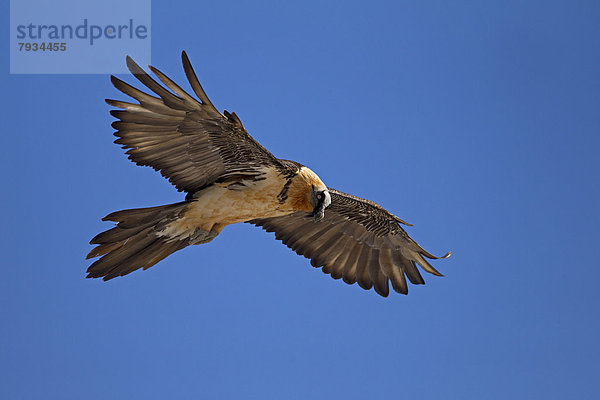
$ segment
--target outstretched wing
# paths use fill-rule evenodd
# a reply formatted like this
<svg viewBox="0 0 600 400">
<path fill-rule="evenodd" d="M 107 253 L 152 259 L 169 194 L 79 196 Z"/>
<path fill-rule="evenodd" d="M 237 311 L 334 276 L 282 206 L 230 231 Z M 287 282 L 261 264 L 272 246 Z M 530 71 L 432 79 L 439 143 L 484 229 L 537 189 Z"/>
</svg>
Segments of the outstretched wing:
<svg viewBox="0 0 600 400">
<path fill-rule="evenodd" d="M 414 284 L 425 284 L 416 264 L 420 265 L 424 270 L 435 275 L 442 276 L 426 259 L 448 258 L 451 252 L 441 257 L 434 256 L 419 246 L 399 225 L 404 222 L 375 203 L 330 188 L 331 204 L 325 211 L 325 218 L 318 222 L 306 212 L 296 212 L 286 216 L 253 220 L 248 222 L 261 227 L 269 232 L 274 232 L 276 237 L 297 253 L 311 259 L 311 264 L 315 267 L 322 267 L 323 272 L 329 274 L 335 279 L 342 279 L 349 284 L 357 282 L 363 288 L 368 290 L 374 287 L 376 292 L 386 298 L 389 293 L 389 280 L 397 293 L 408 294 L 406 276 Z"/>
<path fill-rule="evenodd" d="M 112 76 L 111 81 L 117 89 L 136 100 L 138 104 L 106 99 L 107 103 L 123 110 L 112 110 L 111 114 L 119 119 L 111 125 L 117 130 L 115 143 L 122 145 L 131 160 L 139 165 L 149 166 L 158 171 L 181 191 L 193 192 L 220 179 L 257 176 L 261 167 L 270 166 L 285 169 L 279 161 L 248 134 L 236 114 L 224 111 L 224 115 L 218 112 L 205 93 L 196 76 L 185 52 L 182 52 L 183 67 L 191 87 L 199 99 L 191 96 L 169 78 L 154 67 L 149 67 L 166 87 L 160 84 L 152 78 L 128 56 L 127 65 L 132 74 L 154 94 L 147 94 Z"/>
</svg>

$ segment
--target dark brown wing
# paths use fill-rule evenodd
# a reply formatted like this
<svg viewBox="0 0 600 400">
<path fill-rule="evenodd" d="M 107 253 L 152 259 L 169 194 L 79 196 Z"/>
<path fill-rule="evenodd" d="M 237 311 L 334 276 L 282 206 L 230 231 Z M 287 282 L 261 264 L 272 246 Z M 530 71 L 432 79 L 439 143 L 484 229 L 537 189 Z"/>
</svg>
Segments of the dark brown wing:
<svg viewBox="0 0 600 400">
<path fill-rule="evenodd" d="M 193 192 L 220 179 L 260 175 L 260 167 L 269 166 L 286 169 L 279 161 L 248 134 L 235 113 L 219 113 L 205 94 L 186 55 L 183 51 L 182 56 L 183 67 L 189 82 L 198 99 L 191 96 L 165 75 L 153 67 L 149 67 L 167 88 L 155 81 L 128 56 L 127 65 L 132 74 L 155 94 L 147 94 L 112 76 L 111 80 L 117 89 L 138 101 L 138 104 L 106 99 L 107 103 L 124 110 L 112 110 L 111 114 L 120 120 L 111 125 L 117 130 L 115 143 L 122 145 L 131 160 L 140 165 L 149 166 L 158 171 L 181 191 Z"/>
<path fill-rule="evenodd" d="M 342 279 L 349 284 L 357 282 L 363 288 L 368 290 L 374 287 L 376 292 L 385 297 L 389 294 L 388 280 L 397 293 L 408 294 L 408 289 L 405 276 L 414 284 L 424 284 L 424 280 L 417 268 L 417 264 L 426 271 L 435 275 L 442 276 L 425 258 L 434 259 L 450 257 L 450 252 L 442 257 L 434 256 L 419 246 L 398 224 L 404 222 L 375 203 L 329 188 L 332 203 L 325 211 L 325 218 L 318 222 L 306 212 L 296 212 L 286 216 L 253 220 L 249 222 L 275 234 L 276 238 L 298 253 L 310 259 L 314 267 L 323 267 L 323 272 L 329 274 L 335 279 Z"/>
</svg>

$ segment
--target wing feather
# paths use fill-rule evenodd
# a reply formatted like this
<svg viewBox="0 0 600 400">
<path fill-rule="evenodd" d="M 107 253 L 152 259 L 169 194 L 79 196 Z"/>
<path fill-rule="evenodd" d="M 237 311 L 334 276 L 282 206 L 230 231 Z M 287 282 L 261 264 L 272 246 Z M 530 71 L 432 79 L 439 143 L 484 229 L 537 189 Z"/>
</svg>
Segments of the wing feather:
<svg viewBox="0 0 600 400">
<path fill-rule="evenodd" d="M 332 203 L 325 211 L 325 216 L 322 221 L 317 221 L 305 212 L 297 212 L 286 216 L 253 220 L 248 222 L 261 227 L 269 232 L 274 232 L 276 237 L 297 253 L 311 259 L 311 266 L 322 267 L 322 271 L 336 279 L 342 278 L 348 284 L 358 283 L 364 290 L 374 288 L 377 293 L 384 297 L 388 296 L 390 280 L 394 291 L 403 294 L 408 294 L 407 278 L 414 284 L 425 284 L 416 264 L 427 272 L 435 275 L 442 276 L 425 258 L 434 259 L 442 258 L 434 256 L 423 249 L 412 239 L 400 225 L 403 221 L 387 211 L 377 204 L 330 188 Z M 450 252 L 443 257 L 448 257 Z"/>
<path fill-rule="evenodd" d="M 152 94 L 147 93 L 115 77 L 110 78 L 117 89 L 139 103 L 107 99 L 107 104 L 119 108 L 110 112 L 118 120 L 111 124 L 116 129 L 117 143 L 125 149 L 129 159 L 139 165 L 149 166 L 158 171 L 181 191 L 194 192 L 218 180 L 240 176 L 240 172 L 258 177 L 266 166 L 274 167 L 284 173 L 289 170 L 289 166 L 281 162 L 265 149 L 248 134 L 235 113 L 220 114 L 206 95 L 195 74 L 186 54 L 182 52 L 182 61 L 185 73 L 192 89 L 198 98 L 193 97 L 170 78 L 154 67 L 148 67 L 160 79 L 156 81 L 128 56 L 126 62 L 130 71 Z"/>
<path fill-rule="evenodd" d="M 354 284 L 357 280 L 356 274 L 358 262 L 359 257 L 362 250 L 362 246 L 357 242 L 356 242 L 350 253 L 343 270 L 343 276 L 342 274 L 343 281 L 349 284 Z"/>
<path fill-rule="evenodd" d="M 352 239 L 346 236 L 344 236 L 340 245 L 339 252 L 338 256 L 332 261 L 333 266 L 332 270 L 331 275 L 334 279 L 341 279 L 343 276 L 344 269 L 349 256 L 352 249 L 353 249 L 356 242 Z"/>
<path fill-rule="evenodd" d="M 331 273 L 336 265 L 335 260 L 337 260 L 345 247 L 347 238 L 337 232 L 335 236 L 331 237 L 326 244 L 324 244 L 321 257 L 322 257 L 323 262 L 320 264 L 330 272 L 327 273 Z"/>
<path fill-rule="evenodd" d="M 359 257 L 357 261 L 356 277 L 358 285 L 364 289 L 367 290 L 371 289 L 373 285 L 369 275 L 369 264 L 371 253 L 372 248 L 368 246 L 363 246 Z"/>
<path fill-rule="evenodd" d="M 186 76 L 193 90 L 198 97 L 202 102 L 204 104 L 210 107 L 216 111 L 216 109 L 209 99 L 197 78 L 190 61 L 185 51 L 182 51 L 182 62 Z"/>
</svg>

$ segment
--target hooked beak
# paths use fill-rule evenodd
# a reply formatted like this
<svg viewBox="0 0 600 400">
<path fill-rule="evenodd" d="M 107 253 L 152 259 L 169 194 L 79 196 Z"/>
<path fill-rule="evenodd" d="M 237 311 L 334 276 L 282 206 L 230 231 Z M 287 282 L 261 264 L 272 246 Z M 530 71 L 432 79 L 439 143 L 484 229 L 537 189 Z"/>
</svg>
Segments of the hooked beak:
<svg viewBox="0 0 600 400">
<path fill-rule="evenodd" d="M 321 221 L 324 217 L 324 207 L 320 207 L 320 209 L 315 209 L 312 214 L 312 217 L 313 215 L 315 221 Z"/>
<path fill-rule="evenodd" d="M 324 217 L 324 212 L 327 207 L 331 204 L 331 198 L 329 193 L 327 190 L 323 191 L 323 196 L 322 200 L 318 202 L 313 211 L 312 216 L 314 217 L 315 221 L 321 221 Z"/>
</svg>

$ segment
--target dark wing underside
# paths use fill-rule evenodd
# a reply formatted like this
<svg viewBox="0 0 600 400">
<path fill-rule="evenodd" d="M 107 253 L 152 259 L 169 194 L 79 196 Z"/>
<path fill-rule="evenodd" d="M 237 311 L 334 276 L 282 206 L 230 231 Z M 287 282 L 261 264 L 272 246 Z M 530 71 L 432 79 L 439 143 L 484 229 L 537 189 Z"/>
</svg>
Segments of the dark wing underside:
<svg viewBox="0 0 600 400">
<path fill-rule="evenodd" d="M 107 103 L 124 110 L 112 110 L 111 114 L 119 119 L 111 125 L 117 130 L 115 143 L 122 145 L 131 160 L 140 165 L 149 166 L 158 171 L 181 191 L 193 192 L 218 180 L 259 175 L 260 167 L 269 166 L 285 169 L 282 164 L 247 133 L 238 117 L 225 111 L 223 115 L 217 111 L 204 92 L 186 55 L 183 51 L 182 58 L 184 70 L 191 87 L 199 99 L 191 96 L 165 75 L 153 67 L 149 67 L 166 87 L 162 86 L 137 65 L 131 58 L 127 57 L 127 65 L 132 74 L 154 94 L 147 94 L 112 76 L 111 80 L 116 88 L 136 100 L 138 104 L 106 99 Z"/>
<path fill-rule="evenodd" d="M 389 294 L 389 280 L 397 293 L 408 294 L 406 277 L 414 284 L 425 284 L 417 265 L 426 271 L 435 275 L 442 276 L 426 259 L 436 259 L 449 257 L 450 252 L 442 257 L 434 256 L 419 246 L 398 224 L 404 222 L 373 202 L 355 197 L 333 189 L 329 189 L 332 202 L 326 210 L 324 220 L 316 221 L 306 212 L 296 212 L 286 216 L 253 220 L 249 222 L 275 234 L 276 238 L 300 255 L 310 259 L 313 267 L 322 267 L 323 272 L 329 274 L 335 279 L 342 279 L 349 284 L 358 283 L 364 290 L 374 288 L 377 293 L 385 297 Z"/>
</svg>

